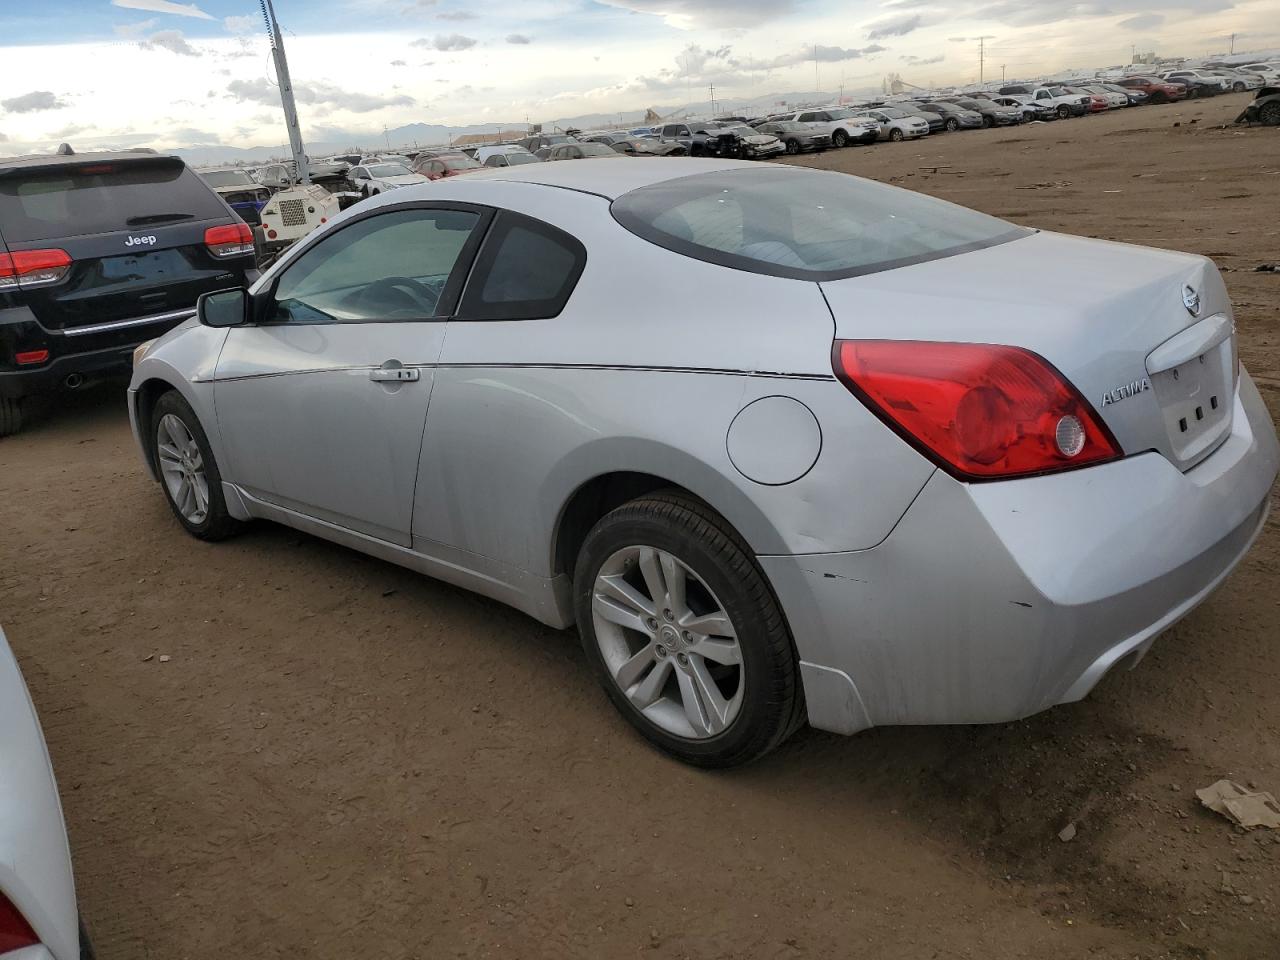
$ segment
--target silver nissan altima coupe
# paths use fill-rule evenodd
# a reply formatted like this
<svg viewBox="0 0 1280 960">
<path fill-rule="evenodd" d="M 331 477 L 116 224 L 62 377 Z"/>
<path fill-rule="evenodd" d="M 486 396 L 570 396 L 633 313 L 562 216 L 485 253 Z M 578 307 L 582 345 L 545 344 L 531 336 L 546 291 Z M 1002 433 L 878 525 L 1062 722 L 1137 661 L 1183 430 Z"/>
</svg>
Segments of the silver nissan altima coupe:
<svg viewBox="0 0 1280 960">
<path fill-rule="evenodd" d="M 142 454 L 183 528 L 203 539 L 225 538 L 251 517 L 280 522 L 493 597 L 559 629 L 576 624 L 591 665 L 621 713 L 656 746 L 697 765 L 731 765 L 763 755 L 802 723 L 849 734 L 877 724 L 1003 722 L 1082 697 L 1113 667 L 1138 661 L 1159 633 L 1204 600 L 1240 560 L 1263 526 L 1280 455 L 1270 415 L 1237 356 L 1231 305 L 1217 269 L 1202 257 L 1030 230 L 941 201 L 844 174 L 692 158 L 526 165 L 409 187 L 359 204 L 292 249 L 251 288 L 207 295 L 195 319 L 139 350 L 128 405 Z"/>
</svg>

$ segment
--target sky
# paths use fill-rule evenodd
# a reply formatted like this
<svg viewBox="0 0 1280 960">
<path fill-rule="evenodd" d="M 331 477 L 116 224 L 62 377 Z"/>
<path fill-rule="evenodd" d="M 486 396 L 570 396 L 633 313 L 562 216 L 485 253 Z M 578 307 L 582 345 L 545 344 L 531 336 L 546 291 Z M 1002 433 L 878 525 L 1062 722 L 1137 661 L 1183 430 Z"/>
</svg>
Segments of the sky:
<svg viewBox="0 0 1280 960">
<path fill-rule="evenodd" d="M 987 77 L 1031 78 L 1074 67 L 1098 67 L 1129 62 L 1131 50 L 1197 57 L 1227 51 L 1234 33 L 1236 51 L 1280 47 L 1274 0 L 886 0 L 487 0 L 275 0 L 306 138 L 376 142 L 384 128 L 419 122 L 452 125 L 512 123 L 707 101 L 712 84 L 722 104 L 789 91 L 870 91 L 891 73 L 920 86 L 974 83 L 979 79 L 980 39 Z M 0 0 L 0 61 L 6 68 L 0 103 L 0 154 L 48 150 L 64 139 L 80 149 L 142 145 L 170 149 L 203 145 L 256 146 L 281 142 L 284 122 L 258 0 Z"/>
</svg>

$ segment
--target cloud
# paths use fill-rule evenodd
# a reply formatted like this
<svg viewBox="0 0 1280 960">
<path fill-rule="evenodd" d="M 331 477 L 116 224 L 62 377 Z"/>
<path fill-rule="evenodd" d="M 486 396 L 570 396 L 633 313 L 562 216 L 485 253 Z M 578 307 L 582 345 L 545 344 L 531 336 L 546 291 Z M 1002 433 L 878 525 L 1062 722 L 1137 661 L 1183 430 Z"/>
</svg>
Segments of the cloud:
<svg viewBox="0 0 1280 960">
<path fill-rule="evenodd" d="M 114 31 L 118 36 L 129 39 L 142 35 L 155 27 L 158 22 L 154 17 L 146 20 L 130 24 L 119 24 L 114 26 Z"/>
<path fill-rule="evenodd" d="M 525 45 L 532 43 L 532 38 L 526 35 L 513 33 L 506 37 L 506 41 L 508 44 Z"/>
<path fill-rule="evenodd" d="M 52 132 L 47 135 L 47 139 L 54 140 L 67 140 L 93 128 L 92 127 L 83 125 L 71 124 Z"/>
<path fill-rule="evenodd" d="M 440 51 L 459 51 L 468 49 L 476 45 L 476 39 L 459 34 L 449 34 L 439 35 L 433 38 L 421 38 L 411 42 L 412 46 L 430 47 Z"/>
<path fill-rule="evenodd" d="M 187 42 L 179 30 L 164 30 L 150 35 L 146 39 L 139 42 L 138 46 L 143 49 L 164 49 L 178 55 L 196 57 L 200 56 L 199 52 Z"/>
<path fill-rule="evenodd" d="M 169 139 L 188 145 L 219 145 L 223 142 L 218 134 L 193 128 L 181 128 L 171 132 Z"/>
<path fill-rule="evenodd" d="M 464 10 L 457 10 L 453 11 L 445 11 L 437 14 L 437 19 L 445 21 L 461 22 L 478 19 L 478 15 L 472 12 Z"/>
<path fill-rule="evenodd" d="M 68 104 L 50 91 L 33 91 L 16 97 L 0 101 L 0 107 L 11 113 L 27 113 L 66 108 Z"/>
<path fill-rule="evenodd" d="M 365 113 L 393 106 L 413 106 L 415 102 L 413 98 L 403 94 L 384 96 L 363 93 L 323 83 L 294 84 L 295 99 L 300 103 L 360 113 Z M 233 79 L 226 87 L 227 94 L 239 102 L 249 102 L 275 107 L 280 105 L 279 91 L 277 86 L 263 77 L 252 80 Z"/>
<path fill-rule="evenodd" d="M 777 68 L 792 66 L 815 61 L 827 63 L 848 61 L 884 51 L 886 48 L 876 43 L 862 48 L 844 48 L 836 46 L 805 46 L 790 52 L 776 56 L 762 63 L 758 61 L 745 61 L 743 65 L 746 69 Z"/>
<path fill-rule="evenodd" d="M 398 59 L 390 61 L 390 65 L 396 67 L 402 67 L 407 65 L 406 61 L 402 59 Z"/>
<path fill-rule="evenodd" d="M 684 29 L 692 27 L 752 27 L 765 20 L 780 18 L 792 14 L 795 6 L 792 0 L 602 0 L 606 5 L 661 17 L 670 25 Z"/>
<path fill-rule="evenodd" d="M 924 25 L 924 17 L 918 13 L 890 18 L 871 24 L 866 36 L 867 40 L 874 40 L 898 36 L 903 36 L 912 32 Z"/>
<path fill-rule="evenodd" d="M 259 17 L 252 15 L 235 15 L 224 17 L 223 22 L 224 26 L 227 31 L 234 34 L 244 34 L 254 31 L 262 22 Z"/>
<path fill-rule="evenodd" d="M 184 5 L 168 0 L 111 0 L 112 5 L 123 8 L 209 20 L 216 19 L 193 4 Z"/>
<path fill-rule="evenodd" d="M 1118 27 L 1125 29 L 1139 31 L 1154 29 L 1162 25 L 1166 19 L 1163 15 L 1154 13 L 1145 13 L 1128 18 L 1119 22 Z"/>
<path fill-rule="evenodd" d="M 923 58 L 911 55 L 904 55 L 899 58 L 911 66 L 920 66 L 940 63 L 945 60 L 945 56 L 940 54 L 927 58 Z"/>
</svg>

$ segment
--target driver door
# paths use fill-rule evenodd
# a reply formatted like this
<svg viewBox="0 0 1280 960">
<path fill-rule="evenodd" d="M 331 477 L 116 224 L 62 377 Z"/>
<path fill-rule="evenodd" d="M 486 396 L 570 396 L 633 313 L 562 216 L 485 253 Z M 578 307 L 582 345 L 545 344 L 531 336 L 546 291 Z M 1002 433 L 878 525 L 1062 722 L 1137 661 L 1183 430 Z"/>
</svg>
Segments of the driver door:
<svg viewBox="0 0 1280 960">
<path fill-rule="evenodd" d="M 490 214 L 459 203 L 382 208 L 333 230 L 286 266 L 273 283 L 254 295 L 255 323 L 230 329 L 215 370 L 214 396 L 218 425 L 228 457 L 224 476 L 255 498 L 389 542 L 409 546 L 414 490 L 428 403 L 446 326 Z"/>
</svg>

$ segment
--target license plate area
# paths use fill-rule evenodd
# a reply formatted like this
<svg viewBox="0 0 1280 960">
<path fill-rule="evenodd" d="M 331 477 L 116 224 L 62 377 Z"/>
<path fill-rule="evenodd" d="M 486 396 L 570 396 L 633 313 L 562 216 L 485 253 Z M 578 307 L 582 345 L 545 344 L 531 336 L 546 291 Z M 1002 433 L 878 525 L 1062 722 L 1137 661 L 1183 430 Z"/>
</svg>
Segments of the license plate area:
<svg viewBox="0 0 1280 960">
<path fill-rule="evenodd" d="M 1231 370 L 1232 350 L 1229 338 L 1181 364 L 1151 376 L 1151 383 L 1163 415 L 1174 458 L 1183 469 L 1187 469 L 1209 454 L 1230 430 L 1233 403 L 1234 378 Z"/>
</svg>

